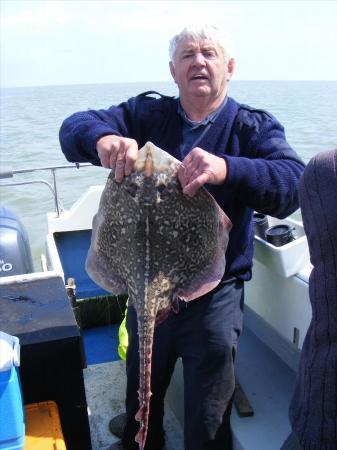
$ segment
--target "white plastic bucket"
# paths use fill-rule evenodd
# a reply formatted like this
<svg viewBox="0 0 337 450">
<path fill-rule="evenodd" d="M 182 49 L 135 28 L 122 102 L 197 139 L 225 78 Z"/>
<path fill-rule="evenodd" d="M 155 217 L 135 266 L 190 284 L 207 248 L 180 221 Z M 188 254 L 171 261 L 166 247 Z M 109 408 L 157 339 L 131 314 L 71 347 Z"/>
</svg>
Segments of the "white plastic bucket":
<svg viewBox="0 0 337 450">
<path fill-rule="evenodd" d="M 23 402 L 18 369 L 20 363 L 20 346 L 18 338 L 0 331 L 0 450 L 22 450 L 24 447 L 25 428 Z"/>
</svg>

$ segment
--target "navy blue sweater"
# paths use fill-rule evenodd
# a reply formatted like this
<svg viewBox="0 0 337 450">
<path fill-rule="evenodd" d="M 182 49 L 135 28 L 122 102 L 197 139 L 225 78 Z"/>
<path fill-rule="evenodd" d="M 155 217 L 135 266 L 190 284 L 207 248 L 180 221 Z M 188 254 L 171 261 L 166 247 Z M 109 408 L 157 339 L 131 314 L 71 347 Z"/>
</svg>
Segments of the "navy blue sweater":
<svg viewBox="0 0 337 450">
<path fill-rule="evenodd" d="M 311 261 L 313 266 L 309 281 L 309 293 L 312 310 L 312 319 L 303 345 L 295 389 L 290 407 L 290 420 L 293 428 L 304 450 L 337 450 L 337 444 L 337 226 L 337 150 L 321 152 L 311 159 L 301 179 L 299 186 L 300 203 L 301 207 L 304 227 L 308 240 Z"/>
<path fill-rule="evenodd" d="M 281 218 L 286 217 L 298 208 L 298 181 L 304 169 L 304 164 L 287 142 L 282 125 L 269 113 L 242 105 L 229 98 L 223 110 L 198 144 L 201 148 L 226 160 L 228 173 L 225 183 L 219 186 L 207 185 L 208 189 L 233 223 L 226 255 L 227 261 L 225 276 L 235 276 L 243 280 L 250 280 L 253 251 L 253 231 L 252 216 L 253 210 Z M 177 99 L 163 96 L 158 99 L 148 95 L 142 94 L 117 106 L 113 106 L 107 110 L 89 111 L 76 113 L 63 122 L 60 132 L 60 141 L 63 152 L 68 160 L 74 162 L 88 161 L 96 165 L 101 165 L 96 150 L 96 143 L 102 136 L 112 134 L 135 139 L 140 148 L 149 140 L 181 161 L 179 148 L 181 143 L 183 122 L 177 111 Z"/>
</svg>

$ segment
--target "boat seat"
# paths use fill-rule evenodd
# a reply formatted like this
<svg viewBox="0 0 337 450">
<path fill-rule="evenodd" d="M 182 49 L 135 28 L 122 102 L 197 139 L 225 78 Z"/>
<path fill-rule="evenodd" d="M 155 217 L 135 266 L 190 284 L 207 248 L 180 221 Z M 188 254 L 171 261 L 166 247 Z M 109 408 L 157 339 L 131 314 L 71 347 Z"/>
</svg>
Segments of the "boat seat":
<svg viewBox="0 0 337 450">
<path fill-rule="evenodd" d="M 101 288 L 92 280 L 89 277 L 85 270 L 85 263 L 91 240 L 91 229 L 81 230 L 61 232 L 55 232 L 54 235 L 55 242 L 63 269 L 65 278 L 65 282 L 67 282 L 68 278 L 74 278 L 76 286 L 76 297 L 79 299 L 99 296 L 110 295 L 110 293 Z"/>
</svg>

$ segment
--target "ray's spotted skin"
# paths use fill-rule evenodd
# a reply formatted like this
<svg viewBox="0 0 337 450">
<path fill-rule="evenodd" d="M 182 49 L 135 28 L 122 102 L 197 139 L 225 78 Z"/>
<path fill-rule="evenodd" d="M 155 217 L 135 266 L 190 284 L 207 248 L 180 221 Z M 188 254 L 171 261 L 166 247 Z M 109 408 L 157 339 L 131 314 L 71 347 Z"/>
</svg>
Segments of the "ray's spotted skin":
<svg viewBox="0 0 337 450">
<path fill-rule="evenodd" d="M 91 278 L 105 289 L 115 294 L 128 291 L 129 304 L 134 306 L 137 314 L 138 326 L 140 369 L 139 382 L 139 410 L 135 418 L 140 422 L 140 428 L 136 437 L 140 450 L 144 449 L 147 434 L 151 388 L 151 363 L 154 327 L 166 318 L 177 299 L 188 301 L 193 300 L 215 288 L 222 278 L 225 268 L 225 254 L 231 222 L 205 188 L 200 188 L 194 197 L 184 195 L 176 175 L 180 162 L 167 153 L 148 142 L 139 152 L 133 172 L 120 183 L 115 182 L 113 171 L 109 177 L 103 192 L 98 212 L 94 219 L 92 238 L 86 264 L 86 269 Z"/>
</svg>

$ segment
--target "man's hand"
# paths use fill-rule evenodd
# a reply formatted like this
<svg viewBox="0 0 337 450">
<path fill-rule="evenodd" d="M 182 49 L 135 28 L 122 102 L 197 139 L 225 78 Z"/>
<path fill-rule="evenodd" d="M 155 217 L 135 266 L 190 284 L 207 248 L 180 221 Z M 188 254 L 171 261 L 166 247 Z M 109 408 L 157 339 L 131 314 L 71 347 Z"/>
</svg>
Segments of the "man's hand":
<svg viewBox="0 0 337 450">
<path fill-rule="evenodd" d="M 183 193 L 190 196 L 194 196 L 198 189 L 206 183 L 215 184 L 221 184 L 226 180 L 227 172 L 227 168 L 226 161 L 222 158 L 216 156 L 196 146 L 183 160 L 177 175 L 183 189 Z"/>
<path fill-rule="evenodd" d="M 138 151 L 138 143 L 133 139 L 121 137 L 114 135 L 108 135 L 99 139 L 96 146 L 96 149 L 101 162 L 102 166 L 106 168 L 111 168 L 115 173 L 115 180 L 118 182 L 122 182 L 124 177 L 130 175 L 137 159 Z"/>
</svg>

